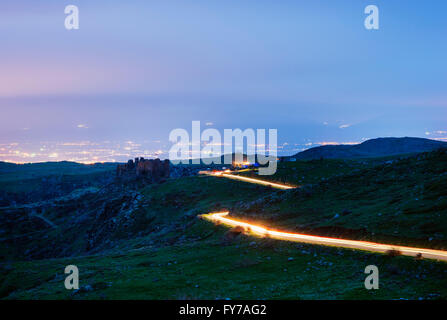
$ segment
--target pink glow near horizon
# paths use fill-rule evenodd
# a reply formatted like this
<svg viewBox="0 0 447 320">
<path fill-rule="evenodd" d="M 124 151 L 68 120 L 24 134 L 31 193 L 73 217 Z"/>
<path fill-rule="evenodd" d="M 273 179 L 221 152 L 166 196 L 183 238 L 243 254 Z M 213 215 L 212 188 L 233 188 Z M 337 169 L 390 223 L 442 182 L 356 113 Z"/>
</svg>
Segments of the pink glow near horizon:
<svg viewBox="0 0 447 320">
<path fill-rule="evenodd" d="M 86 140 L 85 141 L 50 142 L 48 141 L 37 143 L 24 143 L 18 142 L 4 143 L 0 143 L 0 161 L 22 164 L 52 161 L 72 161 L 87 164 L 103 162 L 123 162 L 136 157 L 155 158 L 168 159 L 170 144 L 159 141 L 146 141 L 142 142 L 128 141 L 119 142 L 115 141 L 109 141 L 95 142 Z M 331 145 L 353 145 L 363 143 L 367 138 L 357 142 L 351 141 L 321 141 L 298 144 L 283 143 L 277 147 L 282 155 L 292 155 L 313 147 Z M 447 141 L 447 137 L 444 130 L 430 133 L 430 139 L 441 141 Z M 198 158 L 201 154 L 195 154 L 191 151 L 190 158 Z"/>
<path fill-rule="evenodd" d="M 168 154 L 159 149 L 150 150 L 143 149 L 141 144 L 130 141 L 122 143 L 105 141 L 100 143 L 85 141 L 79 142 L 44 142 L 37 144 L 13 142 L 15 143 L 0 144 L 0 161 L 16 163 L 31 163 L 51 161 L 70 161 L 88 164 L 102 162 L 124 162 L 131 158 L 142 156 L 146 158 L 151 158 L 164 157 Z"/>
</svg>

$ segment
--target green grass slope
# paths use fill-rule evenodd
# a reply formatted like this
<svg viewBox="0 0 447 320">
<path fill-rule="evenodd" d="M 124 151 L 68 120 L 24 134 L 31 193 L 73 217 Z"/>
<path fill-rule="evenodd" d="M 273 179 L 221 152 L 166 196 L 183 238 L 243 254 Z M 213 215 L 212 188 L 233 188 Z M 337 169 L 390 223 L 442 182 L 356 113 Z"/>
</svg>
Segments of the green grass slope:
<svg viewBox="0 0 447 320">
<path fill-rule="evenodd" d="M 329 160 L 281 164 L 275 180 L 290 177 L 290 182 L 302 184 L 302 188 L 286 191 L 210 176 L 197 176 L 173 179 L 157 185 L 112 185 L 95 193 L 81 194 L 78 198 L 58 200 L 44 211 L 34 208 L 39 214 L 58 226 L 53 228 L 32 214 L 32 210 L 0 209 L 0 217 L 9 219 L 0 223 L 0 298 L 5 299 L 447 299 L 447 263 L 391 256 L 360 251 L 278 241 L 245 235 L 229 236 L 228 228 L 198 219 L 197 215 L 213 211 L 228 210 L 240 217 L 286 230 L 301 231 L 404 244 L 419 244 L 426 247 L 445 248 L 446 224 L 445 198 L 447 154 L 440 151 L 403 159 L 368 161 L 349 161 Z M 64 289 L 64 267 L 70 264 L 79 266 L 81 290 L 75 292 Z M 364 289 L 365 267 L 372 264 L 380 269 L 380 289 L 375 292 Z M 18 224 L 15 219 L 20 216 L 24 219 Z M 37 234 L 23 236 L 34 230 Z"/>
<path fill-rule="evenodd" d="M 14 262 L 1 266 L 2 282 L 0 289 L 0 296 L 6 299 L 296 299 L 447 299 L 447 264 L 428 261 L 420 261 L 405 257 L 393 257 L 356 251 L 288 243 L 265 239 L 249 238 L 243 235 L 229 243 L 221 241 L 226 231 L 225 227 L 211 225 L 204 221 L 198 221 L 184 233 L 192 239 L 184 243 L 161 246 L 143 246 L 136 249 L 89 256 L 21 262 Z M 63 285 L 64 277 L 63 270 L 68 263 L 77 265 L 80 272 L 80 290 L 75 292 L 66 290 Z M 363 283 L 365 278 L 364 267 L 373 264 L 380 268 L 380 289 L 371 291 L 365 289 Z"/>
<path fill-rule="evenodd" d="M 333 168 L 318 180 L 294 190 L 278 192 L 250 203 L 243 204 L 235 210 L 235 214 L 283 229 L 320 234 L 337 235 L 358 239 L 379 240 L 399 244 L 416 244 L 434 248 L 447 249 L 447 152 L 442 150 L 366 167 L 362 164 L 359 168 L 351 167 L 350 172 L 345 165 L 336 171 L 336 160 L 323 160 L 318 166 L 324 168 L 326 164 Z M 276 175 L 280 176 L 284 174 L 281 168 Z M 301 162 L 298 166 L 305 165 Z"/>
</svg>

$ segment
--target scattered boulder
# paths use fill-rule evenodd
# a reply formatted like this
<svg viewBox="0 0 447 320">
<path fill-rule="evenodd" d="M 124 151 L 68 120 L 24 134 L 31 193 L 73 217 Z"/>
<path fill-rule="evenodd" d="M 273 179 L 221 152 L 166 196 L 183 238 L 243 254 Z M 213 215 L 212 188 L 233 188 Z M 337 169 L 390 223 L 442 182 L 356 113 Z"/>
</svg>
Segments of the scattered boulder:
<svg viewBox="0 0 447 320">
<path fill-rule="evenodd" d="M 398 250 L 394 249 L 390 249 L 392 250 L 388 250 L 386 253 L 388 256 L 393 257 L 399 256 L 403 254 Z"/>
<path fill-rule="evenodd" d="M 245 230 L 244 228 L 240 226 L 237 226 L 233 228 L 226 232 L 223 238 L 223 242 L 226 243 L 232 242 L 233 241 L 241 234 L 245 232 Z"/>
</svg>

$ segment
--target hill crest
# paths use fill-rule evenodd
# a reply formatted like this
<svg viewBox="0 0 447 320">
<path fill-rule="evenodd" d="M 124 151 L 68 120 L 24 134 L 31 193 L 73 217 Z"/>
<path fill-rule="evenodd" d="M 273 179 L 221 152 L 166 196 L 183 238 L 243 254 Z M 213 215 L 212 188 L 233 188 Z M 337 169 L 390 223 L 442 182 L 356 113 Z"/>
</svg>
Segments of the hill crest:
<svg viewBox="0 0 447 320">
<path fill-rule="evenodd" d="M 291 157 L 301 160 L 308 160 L 324 158 L 334 159 L 359 158 L 365 158 L 389 156 L 433 151 L 440 148 L 447 148 L 447 142 L 440 141 L 422 138 L 405 137 L 401 138 L 381 138 L 371 139 L 356 145 L 332 145 L 315 147 L 298 153 Z"/>
</svg>

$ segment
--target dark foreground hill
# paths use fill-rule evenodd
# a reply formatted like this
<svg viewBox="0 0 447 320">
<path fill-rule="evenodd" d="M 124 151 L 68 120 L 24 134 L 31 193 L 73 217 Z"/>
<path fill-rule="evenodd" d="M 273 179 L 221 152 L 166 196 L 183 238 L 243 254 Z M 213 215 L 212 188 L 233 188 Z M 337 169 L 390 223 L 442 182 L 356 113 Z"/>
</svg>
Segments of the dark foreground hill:
<svg viewBox="0 0 447 320">
<path fill-rule="evenodd" d="M 322 146 L 309 149 L 294 155 L 293 158 L 304 160 L 318 159 L 322 158 L 337 159 L 342 159 L 365 158 L 391 156 L 401 154 L 408 154 L 432 151 L 441 148 L 447 148 L 447 142 L 444 142 L 421 138 L 403 137 L 405 138 L 380 138 L 368 140 L 360 144 L 354 145 L 338 145 Z"/>
<path fill-rule="evenodd" d="M 277 174 L 262 179 L 286 179 L 292 184 L 301 184 L 301 189 L 281 190 L 208 175 L 199 175 L 175 178 L 171 177 L 161 184 L 110 183 L 100 187 L 80 187 L 66 196 L 0 208 L 0 299 L 299 299 L 447 299 L 447 263 L 428 260 L 360 251 L 281 241 L 253 236 L 197 218 L 198 214 L 228 210 L 235 215 L 278 229 L 405 245 L 413 245 L 446 250 L 447 246 L 447 173 L 447 151 L 443 150 L 393 159 L 340 160 L 329 159 L 278 163 Z M 387 290 L 365 290 L 366 265 L 376 265 L 380 271 L 380 280 Z M 80 290 L 64 290 L 66 265 L 76 265 L 80 272 Z M 25 193 L 24 185 L 32 193 L 42 186 L 29 187 L 28 174 L 0 186 L 0 190 L 17 186 Z M 79 179 L 93 180 L 90 175 L 79 174 Z"/>
</svg>

